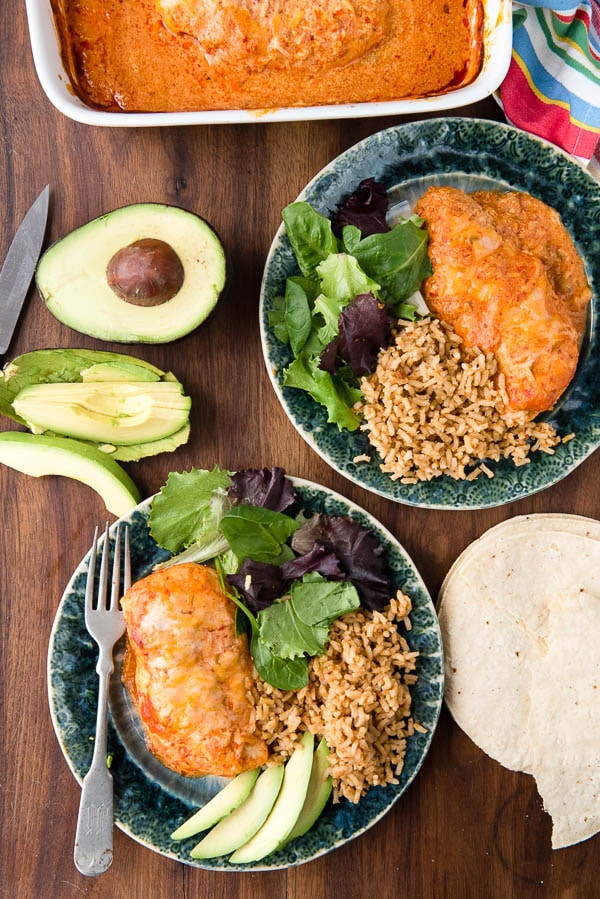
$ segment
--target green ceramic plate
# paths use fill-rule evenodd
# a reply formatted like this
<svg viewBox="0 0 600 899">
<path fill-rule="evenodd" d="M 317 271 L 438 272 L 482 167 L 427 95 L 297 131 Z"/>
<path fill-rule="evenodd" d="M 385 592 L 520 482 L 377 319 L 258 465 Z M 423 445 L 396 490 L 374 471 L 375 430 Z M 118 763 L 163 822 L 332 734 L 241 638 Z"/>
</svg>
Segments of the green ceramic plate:
<svg viewBox="0 0 600 899">
<path fill-rule="evenodd" d="M 430 746 L 439 715 L 443 693 L 443 663 L 440 633 L 432 601 L 416 568 L 398 541 L 366 512 L 331 491 L 308 482 L 295 480 L 299 507 L 309 513 L 350 514 L 375 532 L 384 546 L 394 591 L 400 587 L 413 599 L 412 628 L 406 635 L 411 648 L 419 651 L 417 686 L 412 688 L 414 717 L 427 728 L 409 739 L 404 768 L 396 785 L 372 788 L 358 805 L 347 802 L 329 805 L 313 829 L 281 851 L 255 864 L 234 866 L 224 858 L 197 862 L 188 856 L 198 837 L 178 844 L 170 839 L 172 831 L 212 796 L 226 780 L 212 777 L 186 778 L 172 773 L 147 752 L 138 719 L 118 676 L 119 654 L 110 692 L 111 715 L 108 746 L 115 785 L 115 814 L 117 826 L 137 841 L 156 852 L 191 865 L 218 870 L 274 870 L 307 862 L 363 834 L 392 807 L 415 777 Z M 97 696 L 97 649 L 84 627 L 84 595 L 89 553 L 74 573 L 61 599 L 51 635 L 48 658 L 48 683 L 50 708 L 57 739 L 73 773 L 79 782 L 88 770 L 92 755 Z M 147 526 L 149 499 L 124 520 L 130 523 L 133 579 L 139 579 L 150 572 L 154 564 L 168 556 L 152 541 Z"/>
<path fill-rule="evenodd" d="M 278 230 L 268 256 L 261 289 L 260 320 L 264 358 L 274 389 L 288 417 L 307 443 L 336 471 L 368 490 L 398 502 L 429 508 L 476 509 L 500 505 L 536 493 L 558 482 L 588 457 L 600 444 L 600 369 L 598 315 L 600 296 L 600 185 L 584 169 L 551 145 L 513 128 L 490 121 L 457 117 L 429 120 L 394 127 L 370 136 L 335 159 L 310 182 L 299 196 L 327 216 L 355 189 L 361 180 L 372 177 L 384 184 L 390 193 L 392 205 L 406 201 L 412 204 L 431 185 L 450 185 L 465 189 L 511 189 L 529 192 L 557 209 L 584 259 L 593 294 L 586 334 L 575 378 L 551 414 L 545 415 L 562 434 L 576 433 L 574 440 L 558 446 L 553 455 L 534 453 L 530 464 L 518 468 L 509 461 L 486 463 L 495 472 L 492 479 L 481 477 L 473 482 L 457 481 L 447 476 L 414 485 L 400 484 L 381 471 L 365 432 L 344 432 L 328 422 L 325 410 L 302 391 L 282 387 L 282 372 L 292 359 L 290 348 L 278 341 L 270 329 L 269 314 L 276 296 L 283 294 L 286 277 L 299 272 L 283 227 Z M 374 458 L 371 463 L 354 463 L 353 458 L 372 451 Z"/>
</svg>

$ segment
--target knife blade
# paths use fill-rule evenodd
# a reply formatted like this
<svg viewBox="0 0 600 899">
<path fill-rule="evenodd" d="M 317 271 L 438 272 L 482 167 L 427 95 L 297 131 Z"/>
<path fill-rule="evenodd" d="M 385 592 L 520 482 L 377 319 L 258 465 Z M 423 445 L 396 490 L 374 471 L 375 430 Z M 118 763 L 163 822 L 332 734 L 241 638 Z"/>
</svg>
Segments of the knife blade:
<svg viewBox="0 0 600 899">
<path fill-rule="evenodd" d="M 10 246 L 0 273 L 0 355 L 6 353 L 14 332 L 22 308 L 25 301 L 40 254 L 46 228 L 49 200 L 49 185 L 45 186 L 26 214 L 17 231 Z"/>
</svg>

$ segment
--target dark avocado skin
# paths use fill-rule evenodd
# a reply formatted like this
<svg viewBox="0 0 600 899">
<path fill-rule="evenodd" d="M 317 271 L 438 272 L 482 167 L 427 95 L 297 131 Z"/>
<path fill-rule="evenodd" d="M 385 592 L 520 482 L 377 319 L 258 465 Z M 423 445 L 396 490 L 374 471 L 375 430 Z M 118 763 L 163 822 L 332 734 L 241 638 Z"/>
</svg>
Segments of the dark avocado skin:
<svg viewBox="0 0 600 899">
<path fill-rule="evenodd" d="M 165 452 L 172 452 L 180 446 L 186 444 L 189 438 L 190 430 L 189 424 L 187 426 L 172 434 L 157 440 L 144 443 L 115 447 L 115 451 L 109 455 L 112 459 L 123 462 L 128 462 L 137 461 L 141 458 L 159 454 Z"/>
</svg>

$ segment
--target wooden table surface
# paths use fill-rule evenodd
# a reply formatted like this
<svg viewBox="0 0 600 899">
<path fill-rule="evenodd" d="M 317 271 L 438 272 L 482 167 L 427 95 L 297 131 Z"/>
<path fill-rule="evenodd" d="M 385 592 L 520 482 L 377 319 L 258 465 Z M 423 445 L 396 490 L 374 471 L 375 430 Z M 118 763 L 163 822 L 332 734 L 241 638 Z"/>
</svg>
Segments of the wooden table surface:
<svg viewBox="0 0 600 899">
<path fill-rule="evenodd" d="M 144 348 L 105 344 L 72 331 L 51 317 L 32 288 L 7 360 L 23 352 L 46 347 L 84 347 L 132 352 L 179 376 L 193 397 L 192 436 L 187 447 L 127 467 L 145 497 L 160 488 L 170 471 L 218 465 L 230 468 L 281 465 L 291 474 L 320 482 L 357 501 L 397 535 L 418 567 L 433 597 L 456 555 L 487 528 L 514 515 L 532 512 L 566 512 L 596 517 L 600 508 L 600 455 L 594 455 L 562 482 L 538 495 L 499 508 L 477 512 L 419 510 L 380 498 L 339 477 L 305 444 L 288 421 L 270 385 L 261 352 L 258 318 L 259 288 L 263 264 L 283 208 L 324 164 L 359 140 L 402 119 L 369 119 L 311 123 L 141 129 L 97 129 L 70 121 L 52 107 L 37 81 L 29 49 L 24 3 L 4 17 L 0 39 L 0 258 L 4 258 L 16 226 L 43 185 L 51 185 L 51 210 L 46 245 L 77 226 L 120 205 L 149 200 L 179 205 L 204 215 L 222 237 L 231 265 L 230 288 L 208 321 L 194 333 L 175 343 Z M 554 853 L 550 848 L 550 819 L 543 811 L 532 777 L 507 771 L 476 748 L 443 711 L 431 749 L 416 780 L 385 818 L 359 839 L 315 861 L 287 871 L 264 873 L 217 873 L 189 867 L 151 852 L 116 830 L 114 866 L 101 879 L 86 879 L 73 868 L 72 849 L 80 790 L 63 757 L 52 728 L 47 699 L 46 654 L 53 618 L 70 575 L 89 547 L 94 526 L 106 519 L 103 503 L 89 487 L 63 478 L 33 479 L 1 467 L 0 486 L 1 807 L 0 894 L 7 897 L 166 899 L 179 896 L 254 899 L 286 897 L 482 897 L 590 897 L 598 894 L 600 838 Z M 500 118 L 498 106 L 490 99 L 461 111 L 461 115 Z"/>
</svg>

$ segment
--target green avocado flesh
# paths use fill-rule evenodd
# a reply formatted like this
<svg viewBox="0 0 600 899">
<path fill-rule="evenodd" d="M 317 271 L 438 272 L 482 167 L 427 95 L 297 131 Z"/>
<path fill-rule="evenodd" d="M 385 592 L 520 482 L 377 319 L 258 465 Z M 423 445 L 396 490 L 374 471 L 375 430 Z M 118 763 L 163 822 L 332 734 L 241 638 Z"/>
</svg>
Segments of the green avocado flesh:
<svg viewBox="0 0 600 899">
<path fill-rule="evenodd" d="M 212 228 L 201 217 L 177 207 L 157 204 L 138 204 L 120 208 L 89 222 L 58 241 L 42 255 L 36 273 L 37 287 L 49 311 L 64 324 L 80 332 L 103 340 L 130 343 L 166 343 L 189 333 L 205 320 L 216 304 L 225 285 L 226 263 L 223 246 Z M 119 250 L 146 239 L 162 240 L 173 249 L 183 266 L 183 283 L 173 297 L 157 305 L 141 306 L 123 299 L 109 285 L 107 271 L 112 259 Z"/>
<path fill-rule="evenodd" d="M 240 806 L 218 822 L 209 832 L 190 852 L 191 857 L 196 859 L 217 857 L 231 853 L 249 841 L 263 825 L 272 810 L 280 790 L 284 774 L 284 765 L 280 764 L 266 768 L 262 772 L 249 796 Z"/>
<path fill-rule="evenodd" d="M 144 360 L 129 355 L 104 351 L 68 349 L 37 350 L 17 357 L 0 372 L 0 413 L 25 426 L 31 425 L 34 430 L 44 430 L 47 435 L 65 433 L 53 411 L 51 423 L 45 426 L 30 422 L 14 408 L 13 402 L 27 389 L 41 385 L 75 385 L 118 394 L 122 384 L 134 382 L 141 388 L 167 384 L 174 385 L 181 395 L 184 388 L 172 373 L 164 372 Z M 121 420 L 120 436 L 112 431 L 109 436 L 105 433 L 102 438 L 94 438 L 87 429 L 82 432 L 80 439 L 88 441 L 115 460 L 128 462 L 165 452 L 171 452 L 189 440 L 190 429 L 188 417 L 176 408 L 173 415 L 169 414 L 168 426 L 145 428 L 145 434 L 163 431 L 163 436 L 150 438 L 126 435 L 125 420 Z M 181 402 L 179 397 L 174 397 L 175 406 Z M 175 416 L 182 424 L 171 421 Z M 189 408 L 189 399 L 185 398 L 185 405 Z M 78 416 L 78 426 L 84 419 Z M 164 437 L 165 429 L 170 432 Z"/>
<path fill-rule="evenodd" d="M 329 774 L 329 749 L 323 737 L 316 748 L 313 733 L 305 732 L 287 762 L 239 775 L 171 834 L 173 841 L 186 839 L 201 831 L 207 831 L 190 852 L 191 858 L 202 859 L 229 855 L 233 864 L 257 861 L 306 833 L 320 816 L 332 792 L 332 778 Z"/>
<path fill-rule="evenodd" d="M 66 476 L 79 481 L 95 490 L 102 498 L 108 511 L 117 517 L 122 517 L 131 511 L 140 501 L 140 494 L 132 480 L 118 464 L 95 448 L 68 438 L 43 436 L 13 431 L 0 433 L 0 462 L 22 473 L 36 477 L 52 475 Z"/>
<path fill-rule="evenodd" d="M 295 824 L 285 842 L 290 842 L 308 831 L 320 816 L 332 791 L 333 785 L 332 776 L 326 776 L 326 772 L 329 767 L 329 749 L 326 742 L 323 738 L 314 753 L 311 772 L 307 791 L 303 807 Z"/>
<path fill-rule="evenodd" d="M 118 365 L 109 362 L 95 364 L 86 369 L 82 370 L 81 374 L 83 382 L 132 381 L 161 381 L 160 373 L 134 363 L 122 363 Z"/>
<path fill-rule="evenodd" d="M 109 382 L 58 383 L 33 385 L 20 391 L 13 401 L 13 408 L 32 430 L 38 433 L 49 430 L 56 433 L 91 441 L 106 442 L 125 445 L 162 439 L 183 427 L 188 420 L 191 400 L 182 393 L 181 385 L 176 382 Z"/>
<path fill-rule="evenodd" d="M 285 765 L 282 785 L 274 804 L 264 823 L 254 835 L 231 855 L 230 861 L 235 864 L 257 861 L 284 845 L 296 822 L 304 804 L 312 767 L 314 742 L 312 733 L 306 732 Z"/>
<path fill-rule="evenodd" d="M 252 790 L 259 775 L 261 769 L 255 769 L 238 774 L 218 793 L 214 796 L 197 812 L 170 835 L 172 840 L 183 840 L 213 826 L 224 817 L 229 815 L 245 801 Z"/>
</svg>

